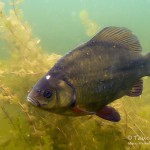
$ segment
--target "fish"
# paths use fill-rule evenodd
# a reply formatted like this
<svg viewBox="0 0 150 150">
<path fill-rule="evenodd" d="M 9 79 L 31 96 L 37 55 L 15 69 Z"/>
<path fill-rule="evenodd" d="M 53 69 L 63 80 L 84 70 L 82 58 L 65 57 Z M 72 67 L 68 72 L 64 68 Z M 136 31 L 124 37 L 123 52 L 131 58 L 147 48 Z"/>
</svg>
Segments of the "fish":
<svg viewBox="0 0 150 150">
<path fill-rule="evenodd" d="M 145 76 L 150 76 L 150 53 L 143 55 L 141 45 L 138 39 L 132 32 L 132 31 L 124 27 L 109 26 L 103 29 L 87 42 L 82 44 L 69 52 L 58 60 L 54 65 L 33 87 L 29 93 L 27 97 L 27 101 L 35 106 L 47 111 L 58 114 L 68 116 L 73 116 L 96 115 L 99 117 L 108 121 L 117 122 L 121 119 L 119 112 L 114 108 L 109 105 L 109 104 L 118 99 L 124 96 L 137 97 L 142 94 L 143 86 L 143 82 L 142 78 Z"/>
</svg>

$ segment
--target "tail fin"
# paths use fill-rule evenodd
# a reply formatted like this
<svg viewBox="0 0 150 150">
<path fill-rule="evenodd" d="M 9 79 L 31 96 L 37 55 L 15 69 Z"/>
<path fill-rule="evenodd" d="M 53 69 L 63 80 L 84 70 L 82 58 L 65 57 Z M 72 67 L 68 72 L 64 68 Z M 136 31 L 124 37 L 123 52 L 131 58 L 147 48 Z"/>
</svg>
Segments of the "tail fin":
<svg viewBox="0 0 150 150">
<path fill-rule="evenodd" d="M 145 73 L 146 71 L 146 76 L 150 76 L 150 51 L 147 55 L 145 55 L 146 64 Z"/>
</svg>

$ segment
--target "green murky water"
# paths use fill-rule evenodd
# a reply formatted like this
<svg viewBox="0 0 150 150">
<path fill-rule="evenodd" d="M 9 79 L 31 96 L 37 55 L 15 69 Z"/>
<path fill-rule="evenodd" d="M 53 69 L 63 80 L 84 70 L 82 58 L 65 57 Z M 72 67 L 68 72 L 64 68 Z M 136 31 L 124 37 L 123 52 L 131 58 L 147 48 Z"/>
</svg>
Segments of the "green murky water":
<svg viewBox="0 0 150 150">
<path fill-rule="evenodd" d="M 149 52 L 150 48 L 149 40 L 150 34 L 149 26 L 150 22 L 150 1 L 148 0 L 100 0 L 63 0 L 59 1 L 51 0 L 25 0 L 22 2 L 19 0 L 0 0 L 0 87 L 0 149 L 10 150 L 66 150 L 70 149 L 77 150 L 118 150 L 139 149 L 144 150 L 150 147 L 150 96 L 149 92 L 150 90 L 150 78 L 144 78 L 144 85 L 143 94 L 139 97 L 133 98 L 125 96 L 111 104 L 120 112 L 122 120 L 118 123 L 112 123 L 99 118 L 95 116 L 75 117 L 66 117 L 46 112 L 32 106 L 26 102 L 26 98 L 28 91 L 34 84 L 61 56 L 78 45 L 88 40 L 98 31 L 107 26 L 120 26 L 129 28 L 137 35 L 143 48 L 143 53 Z"/>
</svg>

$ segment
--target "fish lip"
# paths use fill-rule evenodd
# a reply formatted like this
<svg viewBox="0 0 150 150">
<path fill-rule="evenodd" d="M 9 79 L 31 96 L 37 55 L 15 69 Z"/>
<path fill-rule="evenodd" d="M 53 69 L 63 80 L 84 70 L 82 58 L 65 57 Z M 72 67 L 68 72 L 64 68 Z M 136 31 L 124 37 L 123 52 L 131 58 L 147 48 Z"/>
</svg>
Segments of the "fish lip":
<svg viewBox="0 0 150 150">
<path fill-rule="evenodd" d="M 32 98 L 28 96 L 27 99 L 27 101 L 38 107 L 42 106 L 41 105 L 37 100 L 33 99 Z"/>
</svg>

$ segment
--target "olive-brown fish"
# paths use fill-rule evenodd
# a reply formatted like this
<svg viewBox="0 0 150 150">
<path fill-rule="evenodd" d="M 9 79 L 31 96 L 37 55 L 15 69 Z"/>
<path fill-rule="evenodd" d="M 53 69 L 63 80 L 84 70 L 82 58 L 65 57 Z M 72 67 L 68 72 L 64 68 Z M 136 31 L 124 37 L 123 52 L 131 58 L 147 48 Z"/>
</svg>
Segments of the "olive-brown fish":
<svg viewBox="0 0 150 150">
<path fill-rule="evenodd" d="M 150 76 L 150 53 L 143 56 L 141 53 L 142 48 L 136 36 L 129 30 L 125 28 L 115 27 L 107 27 L 101 31 L 90 40 L 86 43 L 76 48 L 68 53 L 59 60 L 34 86 L 31 91 L 28 95 L 27 100 L 33 104 L 45 110 L 64 115 L 85 115 L 94 114 L 104 119 L 111 121 L 116 122 L 120 120 L 120 116 L 118 112 L 113 108 L 107 105 L 115 100 L 120 98 L 126 95 L 134 97 L 138 96 L 142 94 L 143 83 L 141 78 L 145 76 Z"/>
</svg>

